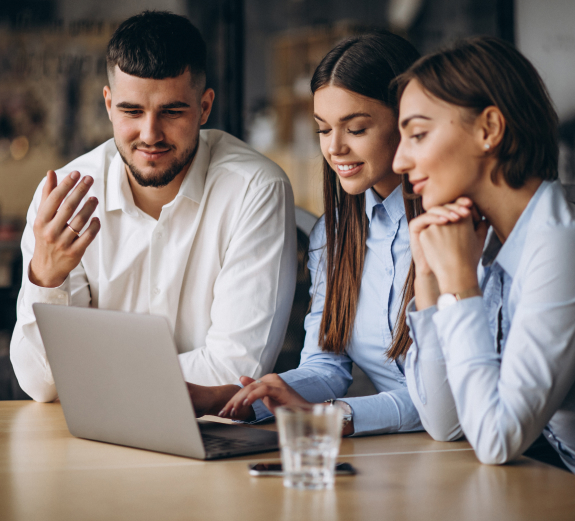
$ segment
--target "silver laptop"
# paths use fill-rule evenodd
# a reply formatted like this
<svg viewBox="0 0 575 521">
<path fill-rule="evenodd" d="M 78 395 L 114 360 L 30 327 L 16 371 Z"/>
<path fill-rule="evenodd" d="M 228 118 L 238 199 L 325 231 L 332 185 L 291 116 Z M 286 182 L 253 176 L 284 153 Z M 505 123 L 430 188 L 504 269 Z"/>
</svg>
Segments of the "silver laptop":
<svg viewBox="0 0 575 521">
<path fill-rule="evenodd" d="M 166 320 L 162 317 L 86 308 L 39 304 L 32 304 L 69 430 L 74 436 L 94 440 L 200 459 L 213 459 L 276 450 L 278 446 L 277 433 L 243 426 L 197 420 L 182 374 L 175 345 Z"/>
</svg>

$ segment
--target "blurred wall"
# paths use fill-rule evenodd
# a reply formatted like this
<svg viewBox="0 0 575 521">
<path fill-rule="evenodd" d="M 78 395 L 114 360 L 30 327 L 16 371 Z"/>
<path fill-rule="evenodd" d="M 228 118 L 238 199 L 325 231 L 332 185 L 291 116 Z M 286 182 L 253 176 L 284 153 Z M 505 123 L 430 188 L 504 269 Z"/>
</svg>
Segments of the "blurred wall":
<svg viewBox="0 0 575 521">
<path fill-rule="evenodd" d="M 531 60 L 540 73 L 547 86 L 561 119 L 575 116 L 575 0 L 516 0 L 516 32 L 517 46 L 522 53 Z"/>
<path fill-rule="evenodd" d="M 562 182 L 575 185 L 575 0 L 548 0 L 544 2 L 537 0 L 516 0 L 516 32 L 517 46 L 532 62 L 540 73 L 555 104 L 560 120 L 560 148 L 559 175 Z"/>
</svg>

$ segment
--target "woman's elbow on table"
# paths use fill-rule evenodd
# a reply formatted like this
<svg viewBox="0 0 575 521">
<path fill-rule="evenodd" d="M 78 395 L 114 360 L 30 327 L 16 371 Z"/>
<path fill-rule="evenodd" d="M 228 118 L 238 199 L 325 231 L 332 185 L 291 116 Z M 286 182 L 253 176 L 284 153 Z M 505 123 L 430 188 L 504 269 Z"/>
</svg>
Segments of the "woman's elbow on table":
<svg viewBox="0 0 575 521">
<path fill-rule="evenodd" d="M 422 417 L 422 423 L 425 429 L 432 438 L 436 441 L 446 442 L 450 442 L 455 441 L 459 439 L 464 435 L 459 424 L 455 425 L 450 425 L 432 424 L 425 421 Z"/>
<path fill-rule="evenodd" d="M 499 435 L 493 435 L 488 438 L 475 440 L 469 440 L 475 452 L 476 456 L 481 463 L 491 465 L 501 465 L 509 462 L 519 457 L 525 449 L 523 444 L 515 442 Z"/>
</svg>

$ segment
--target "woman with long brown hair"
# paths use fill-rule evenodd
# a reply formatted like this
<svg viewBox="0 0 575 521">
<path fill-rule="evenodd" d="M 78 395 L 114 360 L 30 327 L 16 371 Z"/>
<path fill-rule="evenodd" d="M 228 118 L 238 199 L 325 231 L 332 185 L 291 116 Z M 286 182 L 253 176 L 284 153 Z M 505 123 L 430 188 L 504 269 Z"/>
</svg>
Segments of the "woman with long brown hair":
<svg viewBox="0 0 575 521">
<path fill-rule="evenodd" d="M 256 380 L 245 376 L 241 378 L 244 389 L 233 386 L 210 388 L 190 387 L 197 414 L 218 414 L 236 419 L 259 420 L 270 416 L 277 405 L 301 405 L 329 400 L 343 408 L 347 422 L 343 434 L 421 430 L 421 423 L 407 391 L 403 368 L 403 358 L 410 343 L 405 318 L 405 304 L 413 294 L 408 222 L 418 211 L 418 200 L 404 199 L 400 179 L 392 170 L 392 162 L 399 139 L 396 108 L 388 93 L 389 83 L 418 57 L 414 48 L 401 37 L 383 31 L 345 39 L 326 55 L 313 75 L 311 86 L 314 97 L 314 111 L 323 155 L 325 215 L 315 227 L 310 237 L 311 309 L 305 321 L 306 337 L 299 367 L 280 375 L 270 374 Z M 366 397 L 342 399 L 351 383 L 351 363 L 356 363 L 368 376 L 380 394 Z"/>
<path fill-rule="evenodd" d="M 408 177 L 414 191 L 420 195 L 426 212 L 410 223 L 412 252 L 415 265 L 415 309 L 410 306 L 409 319 L 414 339 L 405 364 L 409 390 L 427 431 L 438 440 L 453 440 L 465 434 L 482 463 L 504 463 L 522 454 L 542 434 L 559 456 L 555 462 L 575 472 L 575 279 L 572 266 L 575 255 L 575 210 L 557 179 L 558 150 L 556 114 L 541 78 L 529 61 L 508 43 L 494 38 L 484 37 L 465 41 L 452 48 L 421 59 L 399 78 L 401 141 L 394 162 L 395 171 Z M 556 455 L 552 449 L 544 460 Z"/>
</svg>

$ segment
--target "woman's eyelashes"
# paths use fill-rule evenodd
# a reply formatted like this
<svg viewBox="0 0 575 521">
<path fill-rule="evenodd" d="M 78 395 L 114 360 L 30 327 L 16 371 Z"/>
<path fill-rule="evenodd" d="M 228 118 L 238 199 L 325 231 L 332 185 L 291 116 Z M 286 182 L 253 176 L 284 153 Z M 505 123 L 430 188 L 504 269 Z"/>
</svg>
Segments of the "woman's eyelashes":
<svg viewBox="0 0 575 521">
<path fill-rule="evenodd" d="M 410 138 L 413 139 L 418 142 L 422 140 L 427 134 L 427 132 L 420 132 L 410 135 Z"/>
<path fill-rule="evenodd" d="M 356 129 L 358 130 L 351 129 L 347 129 L 346 132 L 353 135 L 359 135 L 364 134 L 366 130 L 367 129 L 363 128 L 361 129 Z M 332 129 L 318 129 L 317 128 L 316 133 L 326 135 L 330 133 Z"/>
</svg>

